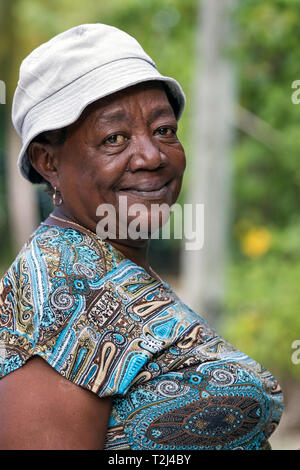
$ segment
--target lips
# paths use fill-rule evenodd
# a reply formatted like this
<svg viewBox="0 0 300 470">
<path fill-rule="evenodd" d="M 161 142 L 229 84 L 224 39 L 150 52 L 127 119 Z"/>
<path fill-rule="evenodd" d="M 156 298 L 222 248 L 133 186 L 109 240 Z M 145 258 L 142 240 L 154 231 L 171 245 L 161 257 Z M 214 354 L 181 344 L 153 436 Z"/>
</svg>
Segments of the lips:
<svg viewBox="0 0 300 470">
<path fill-rule="evenodd" d="M 169 189 L 170 180 L 166 182 L 157 182 L 149 181 L 142 183 L 136 184 L 129 187 L 119 188 L 118 191 L 122 193 L 131 194 L 139 197 L 152 198 L 160 198 L 166 195 Z"/>
</svg>

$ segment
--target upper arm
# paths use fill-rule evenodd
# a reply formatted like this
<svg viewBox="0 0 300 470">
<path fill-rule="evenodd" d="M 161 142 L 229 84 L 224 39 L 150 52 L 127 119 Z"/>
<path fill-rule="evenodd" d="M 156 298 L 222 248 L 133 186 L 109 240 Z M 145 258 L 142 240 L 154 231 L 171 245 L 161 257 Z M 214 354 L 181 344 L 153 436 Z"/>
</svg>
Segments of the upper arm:
<svg viewBox="0 0 300 470">
<path fill-rule="evenodd" d="M 103 448 L 111 407 L 111 400 L 107 398 L 100 398 L 95 394 L 76 385 L 63 377 L 53 369 L 41 358 L 34 357 L 22 367 L 0 380 L 0 449 L 64 449 L 68 450 L 75 449 L 99 449 Z"/>
</svg>

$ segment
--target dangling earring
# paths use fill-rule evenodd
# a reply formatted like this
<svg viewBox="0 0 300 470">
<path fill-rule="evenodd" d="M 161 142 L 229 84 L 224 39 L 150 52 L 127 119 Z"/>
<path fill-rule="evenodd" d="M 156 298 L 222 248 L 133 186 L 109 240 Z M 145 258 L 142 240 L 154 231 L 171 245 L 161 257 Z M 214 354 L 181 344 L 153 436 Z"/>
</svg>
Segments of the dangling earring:
<svg viewBox="0 0 300 470">
<path fill-rule="evenodd" d="M 54 187 L 54 192 L 52 197 L 53 203 L 54 206 L 58 206 L 62 204 L 63 200 L 62 196 L 61 196 L 60 192 L 58 192 L 56 187 Z"/>
</svg>

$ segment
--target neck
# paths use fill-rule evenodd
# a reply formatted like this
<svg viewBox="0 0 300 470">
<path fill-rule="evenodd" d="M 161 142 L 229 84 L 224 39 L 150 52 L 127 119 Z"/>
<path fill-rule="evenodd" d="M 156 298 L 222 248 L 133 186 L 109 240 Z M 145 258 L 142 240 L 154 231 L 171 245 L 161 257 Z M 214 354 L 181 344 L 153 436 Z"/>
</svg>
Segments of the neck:
<svg viewBox="0 0 300 470">
<path fill-rule="evenodd" d="M 129 259 L 146 270 L 148 271 L 151 270 L 148 259 L 149 244 L 148 240 L 142 240 L 143 244 L 139 245 L 134 241 L 135 244 L 130 244 L 130 241 L 126 240 L 109 240 L 108 238 L 109 243 L 116 248 Z"/>
</svg>

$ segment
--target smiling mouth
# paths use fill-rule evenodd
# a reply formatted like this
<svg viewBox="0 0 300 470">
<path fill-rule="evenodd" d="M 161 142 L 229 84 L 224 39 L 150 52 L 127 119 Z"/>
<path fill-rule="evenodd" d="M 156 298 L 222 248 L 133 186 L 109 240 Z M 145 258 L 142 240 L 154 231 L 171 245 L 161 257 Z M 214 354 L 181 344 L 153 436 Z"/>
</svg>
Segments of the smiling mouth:
<svg viewBox="0 0 300 470">
<path fill-rule="evenodd" d="M 158 199 L 162 198 L 168 193 L 170 181 L 169 181 L 159 188 L 154 188 L 148 187 L 150 188 L 136 187 L 124 188 L 117 190 L 122 194 L 131 194 L 137 197 L 139 197 L 149 199 Z"/>
</svg>

